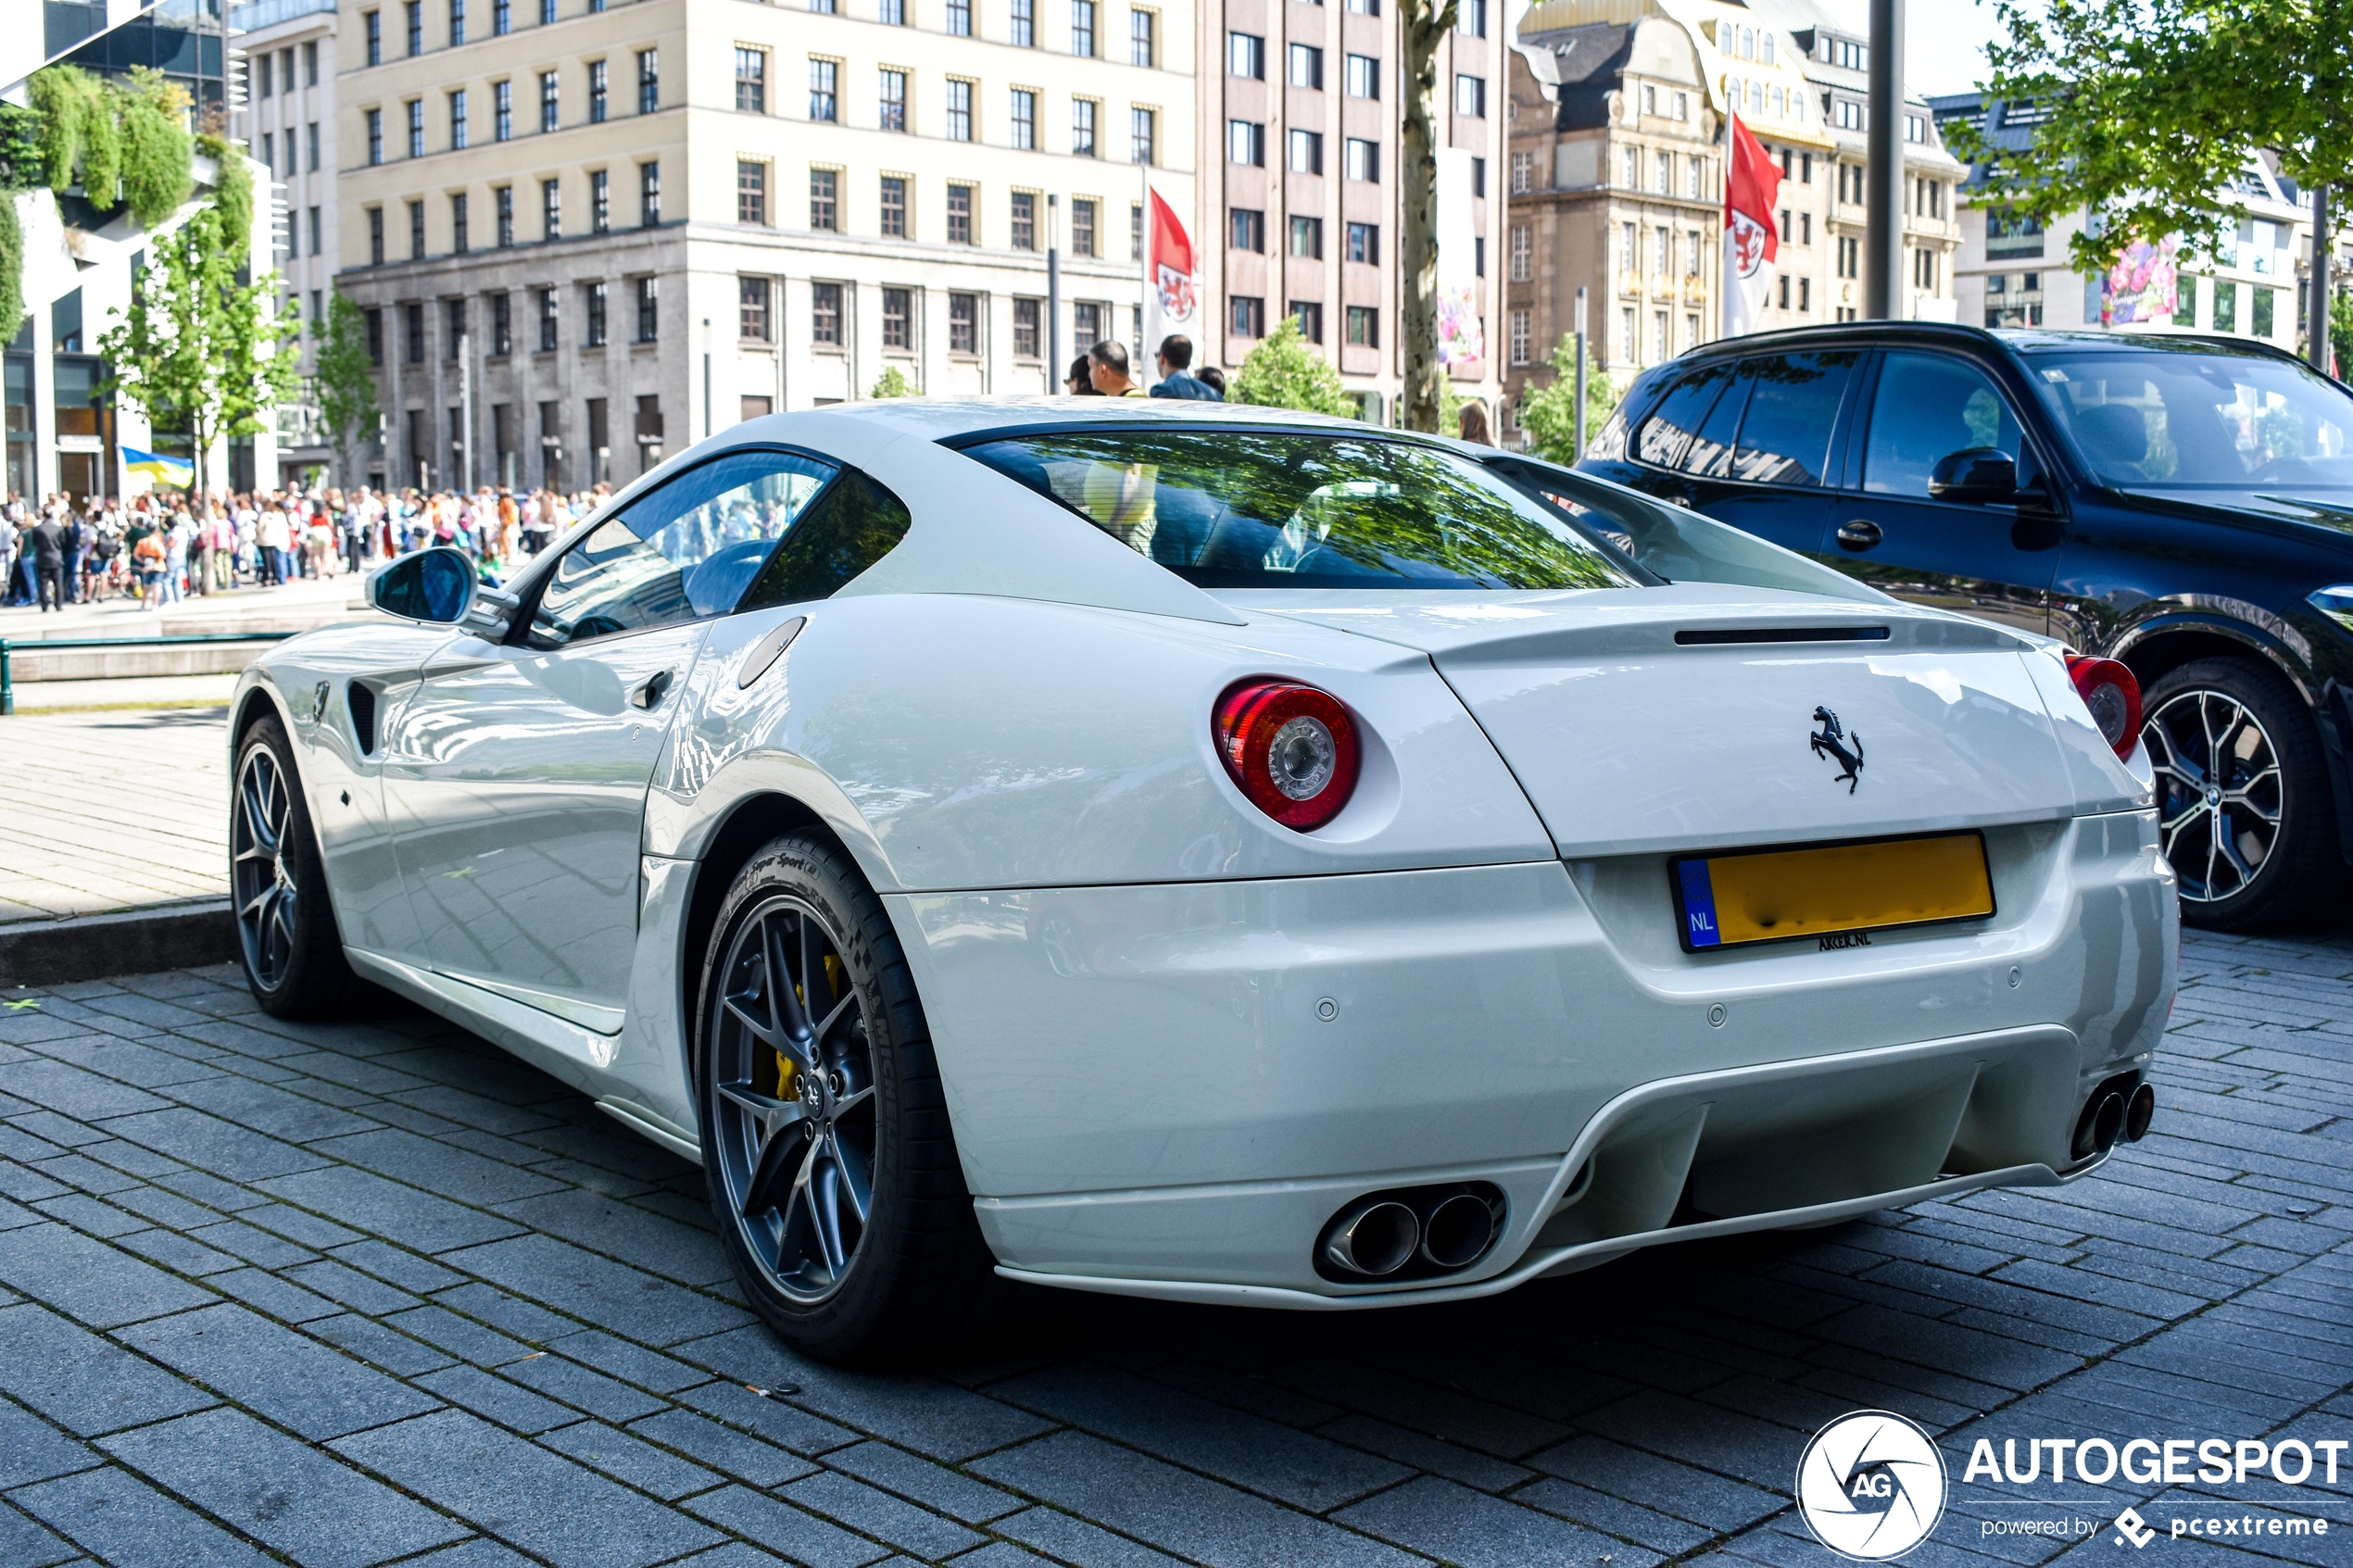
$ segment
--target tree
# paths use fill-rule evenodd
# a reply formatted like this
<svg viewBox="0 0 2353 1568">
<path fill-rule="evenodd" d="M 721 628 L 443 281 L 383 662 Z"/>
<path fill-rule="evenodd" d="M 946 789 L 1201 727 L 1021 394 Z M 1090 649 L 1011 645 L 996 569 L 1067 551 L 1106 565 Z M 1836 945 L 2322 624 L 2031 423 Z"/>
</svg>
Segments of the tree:
<svg viewBox="0 0 2353 1568">
<path fill-rule="evenodd" d="M 1336 370 L 1302 338 L 1296 318 L 1286 318 L 1276 330 L 1253 346 L 1231 383 L 1231 400 L 1238 403 L 1310 411 L 1346 417 L 1356 416 L 1359 408 L 1347 393 Z"/>
<path fill-rule="evenodd" d="M 148 263 L 132 290 L 129 307 L 99 340 L 99 353 L 113 364 L 110 388 L 140 408 L 156 429 L 185 431 L 194 439 L 197 493 L 208 491 L 210 446 L 221 437 L 256 433 L 263 428 L 262 416 L 291 395 L 299 370 L 296 357 L 283 346 L 295 329 L 273 320 L 271 308 L 280 282 L 274 273 L 240 285 L 237 275 L 249 252 L 249 230 L 231 227 L 221 203 L 215 201 L 196 212 L 180 228 L 151 242 Z"/>
<path fill-rule="evenodd" d="M 1957 126 L 1950 142 L 1960 156 L 1988 164 L 1984 196 L 2048 223 L 2088 206 L 2096 220 L 2072 241 L 2072 265 L 2087 276 L 2102 272 L 2133 243 L 2179 234 L 2191 257 L 2213 257 L 2246 210 L 2231 194 L 2247 163 L 2262 149 L 2276 154 L 2282 172 L 2305 190 L 2353 182 L 2353 54 L 2345 44 L 2353 18 L 2340 0 L 2000 0 L 1996 12 L 2007 36 L 1992 46 L 1988 99 L 2033 104 L 2044 110 L 2029 149 L 1996 152 L 1975 126 Z"/>
<path fill-rule="evenodd" d="M 1517 421 L 1529 436 L 1535 452 L 1552 461 L 1566 465 L 1574 461 L 1578 453 L 1574 383 L 1575 354 L 1574 337 L 1564 333 L 1552 359 L 1554 380 L 1524 395 Z M 1589 437 L 1606 420 L 1618 400 L 1617 390 L 1607 373 L 1589 367 L 1584 428 Z"/>
<path fill-rule="evenodd" d="M 339 478 L 347 484 L 358 469 L 354 452 L 364 432 L 372 431 L 380 419 L 372 360 L 366 341 L 363 311 L 337 290 L 329 294 L 325 320 L 310 324 L 314 340 L 317 396 L 321 421 L 337 455 Z"/>
<path fill-rule="evenodd" d="M 867 395 L 875 399 L 914 396 L 915 389 L 897 364 L 887 365 Z"/>
<path fill-rule="evenodd" d="M 1438 110 L 1437 59 L 1440 46 L 1457 20 L 1458 0 L 1401 0 L 1405 58 L 1403 75 L 1404 108 L 1397 177 L 1400 182 L 1402 232 L 1399 257 L 1404 283 L 1402 332 L 1403 357 L 1403 426 L 1415 431 L 1437 433 L 1441 428 L 1446 371 L 1439 358 L 1437 332 L 1438 281 L 1437 186 Z"/>
</svg>

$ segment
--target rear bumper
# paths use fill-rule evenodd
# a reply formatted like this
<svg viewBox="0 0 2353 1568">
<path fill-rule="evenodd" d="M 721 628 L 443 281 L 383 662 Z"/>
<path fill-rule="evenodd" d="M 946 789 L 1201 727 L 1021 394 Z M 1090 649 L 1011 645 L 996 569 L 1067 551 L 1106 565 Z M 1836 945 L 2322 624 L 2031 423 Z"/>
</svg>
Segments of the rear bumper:
<svg viewBox="0 0 2353 1568">
<path fill-rule="evenodd" d="M 1252 883 L 889 897 L 918 974 L 978 1216 L 1007 1273 L 1076 1286 L 1197 1299 L 1326 1306 L 1478 1294 L 1666 1240 L 1824 1221 L 1981 1185 L 2054 1184 L 2079 1175 L 2068 1142 L 2084 1094 L 2101 1078 L 2144 1066 L 2171 1006 L 2177 935 L 2171 886 L 2149 813 L 2131 812 L 1991 832 L 1999 911 L 1992 920 L 1875 938 L 1873 947 L 1829 952 L 1789 946 L 1691 956 L 1676 945 L 1663 865 L 1524 865 Z M 1367 1190 L 1466 1179 L 1493 1182 L 1507 1198 L 1503 1236 L 1464 1273 L 1406 1286 L 1340 1285 L 1317 1275 L 1310 1253 L 1332 1213 Z"/>
</svg>

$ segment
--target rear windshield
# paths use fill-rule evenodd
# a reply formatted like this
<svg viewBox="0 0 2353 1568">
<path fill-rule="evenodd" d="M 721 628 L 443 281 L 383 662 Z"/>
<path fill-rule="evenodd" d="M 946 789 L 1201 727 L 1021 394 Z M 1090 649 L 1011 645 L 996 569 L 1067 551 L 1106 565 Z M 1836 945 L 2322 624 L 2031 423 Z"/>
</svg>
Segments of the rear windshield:
<svg viewBox="0 0 2353 1568">
<path fill-rule="evenodd" d="M 975 458 L 1063 506 L 1191 583 L 1209 588 L 1579 589 L 1638 586 L 1642 580 L 1572 522 L 1473 463 L 1436 447 L 1379 437 L 1229 430 L 1074 431 L 1001 440 L 965 449 Z"/>
</svg>

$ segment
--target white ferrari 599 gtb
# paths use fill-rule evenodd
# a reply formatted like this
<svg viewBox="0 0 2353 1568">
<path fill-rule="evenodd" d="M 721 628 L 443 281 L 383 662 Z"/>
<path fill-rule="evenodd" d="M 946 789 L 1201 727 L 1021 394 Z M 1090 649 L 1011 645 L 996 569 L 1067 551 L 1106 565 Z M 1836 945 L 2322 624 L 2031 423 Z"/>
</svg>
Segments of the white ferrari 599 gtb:
<svg viewBox="0 0 2353 1568">
<path fill-rule="evenodd" d="M 233 704 L 233 870 L 246 971 L 264 1007 L 295 1017 L 346 1006 L 365 981 L 409 997 L 557 1074 L 636 1132 L 699 1162 L 745 1291 L 788 1343 L 840 1360 L 920 1354 L 1020 1282 L 1204 1302 L 1349 1310 L 1481 1295 L 1668 1241 L 1834 1220 L 1976 1187 L 2073 1181 L 2148 1124 L 2147 1069 L 2174 991 L 2178 925 L 2129 671 L 2032 636 L 1901 603 L 1709 520 L 1521 456 L 1340 421 L 1199 403 L 877 403 L 750 420 L 660 466 L 497 589 L 448 548 L 405 556 L 371 583 L 384 619 L 292 638 L 250 668 Z"/>
</svg>

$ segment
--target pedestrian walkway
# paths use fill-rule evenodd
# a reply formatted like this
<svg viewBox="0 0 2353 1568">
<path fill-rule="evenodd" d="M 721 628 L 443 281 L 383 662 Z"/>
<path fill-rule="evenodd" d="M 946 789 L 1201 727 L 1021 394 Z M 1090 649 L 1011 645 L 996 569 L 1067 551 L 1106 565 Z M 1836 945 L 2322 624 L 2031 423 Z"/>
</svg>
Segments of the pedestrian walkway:
<svg viewBox="0 0 2353 1568">
<path fill-rule="evenodd" d="M 46 921 L 227 895 L 228 764 L 225 753 L 226 707 L 18 715 L 0 720 L 0 929 L 16 922 Z M 109 682 L 56 683 L 106 687 Z"/>
<path fill-rule="evenodd" d="M 293 631 L 347 618 L 363 594 L 364 578 L 348 574 L 329 578 L 298 580 L 275 588 L 244 587 L 175 602 L 157 611 L 145 610 L 135 597 L 118 597 L 96 603 L 69 605 L 62 611 L 44 613 L 32 607 L 0 608 L 0 636 L 15 641 L 50 637 L 144 636 L 257 631 Z"/>
</svg>

